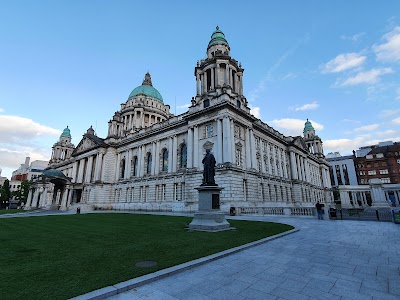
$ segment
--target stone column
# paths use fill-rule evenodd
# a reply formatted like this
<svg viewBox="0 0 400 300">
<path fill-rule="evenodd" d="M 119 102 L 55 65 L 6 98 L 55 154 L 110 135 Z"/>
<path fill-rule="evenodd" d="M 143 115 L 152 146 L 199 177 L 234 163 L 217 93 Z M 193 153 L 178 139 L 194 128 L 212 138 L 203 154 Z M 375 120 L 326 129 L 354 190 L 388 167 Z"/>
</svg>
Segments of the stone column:
<svg viewBox="0 0 400 300">
<path fill-rule="evenodd" d="M 255 139 L 253 131 L 254 130 L 250 128 L 250 139 L 251 155 L 251 159 L 252 167 L 253 169 L 257 169 L 256 151 Z"/>
<path fill-rule="evenodd" d="M 199 74 L 196 74 L 196 95 L 200 95 L 201 93 L 201 83 Z"/>
<path fill-rule="evenodd" d="M 229 122 L 229 116 L 225 116 L 223 120 L 223 162 L 232 162 L 231 154 L 232 148 L 230 142 L 231 144 L 230 120 Z"/>
<path fill-rule="evenodd" d="M 173 164 L 173 156 L 172 158 L 173 150 L 173 137 L 169 137 L 168 140 L 168 173 L 170 173 L 172 172 Z"/>
<path fill-rule="evenodd" d="M 229 85 L 229 68 L 228 61 L 225 66 L 227 67 L 225 67 L 224 78 L 224 84 Z"/>
<path fill-rule="evenodd" d="M 264 154 L 262 150 L 261 153 L 261 158 L 260 156 L 261 162 L 261 169 L 262 167 L 261 173 L 265 173 L 265 169 L 266 171 L 265 167 Z"/>
<path fill-rule="evenodd" d="M 222 141 L 223 137 L 222 128 L 222 121 L 221 119 L 217 119 L 216 121 L 217 125 L 217 157 L 216 159 L 217 163 L 223 163 L 223 156 L 222 151 L 223 145 Z"/>
<path fill-rule="evenodd" d="M 219 81 L 219 77 L 220 67 L 219 63 L 216 64 L 215 75 L 215 85 L 216 87 L 220 85 Z"/>
<path fill-rule="evenodd" d="M 69 190 L 69 186 L 67 185 L 66 185 L 62 195 L 62 199 L 60 209 L 61 210 L 65 211 L 67 207 L 67 202 Z"/>
<path fill-rule="evenodd" d="M 140 175 L 138 176 L 143 177 L 144 175 L 144 170 L 145 162 L 144 164 L 145 156 L 145 147 L 146 146 L 142 145 L 138 148 L 140 149 L 139 152 L 140 157 L 139 162 L 140 167 L 139 169 L 139 173 Z"/>
<path fill-rule="evenodd" d="M 193 167 L 198 168 L 199 166 L 199 146 L 198 142 L 199 140 L 198 125 L 194 126 L 194 130 L 193 145 Z"/>
<path fill-rule="evenodd" d="M 214 90 L 215 86 L 214 77 L 215 68 L 213 67 L 210 69 L 211 73 L 211 90 Z"/>
<path fill-rule="evenodd" d="M 40 197 L 40 202 L 39 200 L 40 206 L 40 207 L 44 207 L 46 206 L 47 194 L 47 187 L 44 187 L 44 189 Z"/>
<path fill-rule="evenodd" d="M 188 130 L 188 135 L 187 152 L 187 168 L 192 168 L 193 166 L 193 132 L 191 127 L 189 127 Z"/>
<path fill-rule="evenodd" d="M 233 119 L 228 120 L 230 121 L 230 125 L 231 139 L 231 149 L 232 147 L 231 154 L 232 162 L 236 161 L 235 160 L 235 152 L 236 148 L 235 146 L 234 127 L 234 123 Z"/>
<path fill-rule="evenodd" d="M 129 179 L 130 178 L 131 168 L 131 159 L 132 155 L 131 154 L 131 150 L 127 150 L 126 152 L 125 167 L 125 172 L 124 177 L 125 179 Z"/>
<path fill-rule="evenodd" d="M 73 164 L 72 173 L 72 181 L 73 183 L 77 182 L 77 166 L 78 162 L 75 161 Z"/>
<path fill-rule="evenodd" d="M 25 206 L 25 210 L 26 209 L 30 208 L 32 202 L 32 198 L 33 190 L 34 189 L 30 188 L 29 191 L 26 204 Z"/>
<path fill-rule="evenodd" d="M 156 144 L 154 141 L 152 144 L 152 162 L 151 171 L 151 175 L 155 175 L 155 172 L 156 162 L 159 158 L 158 153 L 156 153 Z"/>
<path fill-rule="evenodd" d="M 84 159 L 81 159 L 79 163 L 79 168 L 78 172 L 77 183 L 82 183 L 83 181 L 83 174 L 84 166 L 85 162 Z"/>
<path fill-rule="evenodd" d="M 119 152 L 117 155 L 116 167 L 115 180 L 117 182 L 118 182 L 120 177 L 120 165 L 121 155 Z"/>
<path fill-rule="evenodd" d="M 39 195 L 39 193 L 40 187 L 37 187 L 34 192 L 32 202 L 32 206 L 30 207 L 36 208 L 37 206 Z"/>
<path fill-rule="evenodd" d="M 154 162 L 155 164 L 155 173 L 156 175 L 159 174 L 160 166 L 160 157 L 159 159 L 160 151 L 160 140 L 157 140 L 156 147 L 156 152 L 157 160 L 156 158 Z"/>
<path fill-rule="evenodd" d="M 249 169 L 251 168 L 251 158 L 250 141 L 250 132 L 248 127 L 246 127 L 245 138 L 245 150 L 246 164 L 246 168 Z"/>
<path fill-rule="evenodd" d="M 88 159 L 88 164 L 86 168 L 85 181 L 87 183 L 89 183 L 91 178 L 91 174 L 93 161 L 93 156 L 90 156 Z"/>
<path fill-rule="evenodd" d="M 176 172 L 177 170 L 177 152 L 178 150 L 177 137 L 178 136 L 174 135 L 173 140 L 172 158 L 172 172 Z"/>
</svg>

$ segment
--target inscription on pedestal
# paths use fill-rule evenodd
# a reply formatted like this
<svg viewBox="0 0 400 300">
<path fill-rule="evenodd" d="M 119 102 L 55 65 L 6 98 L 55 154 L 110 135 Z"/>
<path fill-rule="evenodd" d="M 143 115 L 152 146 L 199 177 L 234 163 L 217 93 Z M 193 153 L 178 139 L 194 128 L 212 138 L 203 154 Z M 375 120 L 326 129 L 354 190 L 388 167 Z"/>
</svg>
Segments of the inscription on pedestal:
<svg viewBox="0 0 400 300">
<path fill-rule="evenodd" d="M 212 194 L 212 209 L 220 209 L 220 195 L 218 194 Z"/>
</svg>

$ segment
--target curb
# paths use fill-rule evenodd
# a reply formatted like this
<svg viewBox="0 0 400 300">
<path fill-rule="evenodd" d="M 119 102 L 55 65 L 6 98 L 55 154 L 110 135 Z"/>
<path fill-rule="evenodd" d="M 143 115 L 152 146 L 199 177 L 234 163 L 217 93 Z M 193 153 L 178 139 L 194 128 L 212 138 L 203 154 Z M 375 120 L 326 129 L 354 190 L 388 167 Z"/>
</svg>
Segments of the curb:
<svg viewBox="0 0 400 300">
<path fill-rule="evenodd" d="M 155 281 L 204 264 L 235 253 L 258 245 L 299 231 L 299 229 L 295 228 L 294 229 L 272 236 L 256 241 L 233 248 L 214 254 L 175 266 L 171 267 L 152 273 L 135 278 L 93 291 L 70 299 L 72 300 L 97 300 L 102 299 L 122 293 L 129 290 Z"/>
</svg>

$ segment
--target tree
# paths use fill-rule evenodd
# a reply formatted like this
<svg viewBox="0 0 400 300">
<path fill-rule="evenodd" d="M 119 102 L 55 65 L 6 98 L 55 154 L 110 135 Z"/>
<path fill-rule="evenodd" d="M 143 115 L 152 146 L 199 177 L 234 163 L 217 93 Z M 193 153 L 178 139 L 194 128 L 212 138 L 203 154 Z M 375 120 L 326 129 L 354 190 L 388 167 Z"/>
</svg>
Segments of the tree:
<svg viewBox="0 0 400 300">
<path fill-rule="evenodd" d="M 2 208 L 6 208 L 8 202 L 11 195 L 9 181 L 7 178 L 4 182 L 3 186 L 0 189 L 0 209 Z"/>
<path fill-rule="evenodd" d="M 21 183 L 20 188 L 12 194 L 16 198 L 14 199 L 19 200 L 19 203 L 24 202 L 22 203 L 26 203 L 28 197 L 29 189 L 32 183 L 32 181 L 24 180 Z"/>
</svg>

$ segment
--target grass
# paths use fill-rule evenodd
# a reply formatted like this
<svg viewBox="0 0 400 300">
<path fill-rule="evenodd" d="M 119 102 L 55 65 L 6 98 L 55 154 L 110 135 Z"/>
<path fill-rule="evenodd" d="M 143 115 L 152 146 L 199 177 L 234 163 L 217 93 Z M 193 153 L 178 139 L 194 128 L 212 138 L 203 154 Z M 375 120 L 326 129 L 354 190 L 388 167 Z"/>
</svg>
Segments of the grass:
<svg viewBox="0 0 400 300">
<path fill-rule="evenodd" d="M 0 215 L 3 214 L 8 214 L 21 213 L 26 212 L 25 210 L 21 209 L 1 209 L 0 211 Z"/>
<path fill-rule="evenodd" d="M 229 221 L 237 230 L 214 233 L 200 232 L 188 232 L 185 228 L 192 218 L 185 217 L 127 214 L 85 214 L 81 215 L 53 216 L 0 219 L 0 243 L 1 247 L 0 266 L 0 299 L 65 299 L 149 273 L 189 261 L 292 229 L 292 226 L 276 223 L 231 220 Z M 150 268 L 135 267 L 135 263 L 149 260 L 158 262 L 158 266 Z"/>
</svg>

